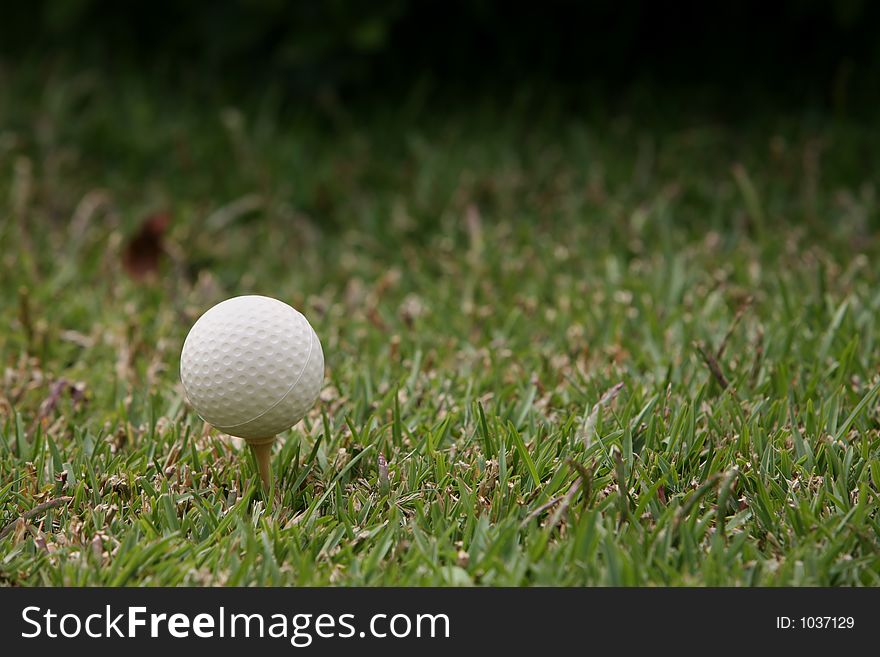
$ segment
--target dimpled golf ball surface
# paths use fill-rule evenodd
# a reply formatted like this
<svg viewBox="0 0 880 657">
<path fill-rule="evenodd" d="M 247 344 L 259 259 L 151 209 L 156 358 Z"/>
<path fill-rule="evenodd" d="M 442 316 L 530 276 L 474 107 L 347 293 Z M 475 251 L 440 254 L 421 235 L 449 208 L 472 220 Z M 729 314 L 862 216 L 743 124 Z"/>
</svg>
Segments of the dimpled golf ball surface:
<svg viewBox="0 0 880 657">
<path fill-rule="evenodd" d="M 202 418 L 225 433 L 248 439 L 267 438 L 286 430 L 300 420 L 314 403 L 320 391 L 324 372 L 323 352 L 318 337 L 304 316 L 292 307 L 278 300 L 262 296 L 240 296 L 218 303 L 199 318 L 190 331 L 184 343 L 181 356 L 181 378 L 188 400 Z"/>
</svg>

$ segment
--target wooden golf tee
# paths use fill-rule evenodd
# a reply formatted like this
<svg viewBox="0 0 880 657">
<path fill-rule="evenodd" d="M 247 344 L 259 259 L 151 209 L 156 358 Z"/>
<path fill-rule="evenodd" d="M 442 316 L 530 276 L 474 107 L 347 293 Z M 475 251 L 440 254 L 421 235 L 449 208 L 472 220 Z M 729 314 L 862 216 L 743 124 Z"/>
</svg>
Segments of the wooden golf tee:
<svg viewBox="0 0 880 657">
<path fill-rule="evenodd" d="M 248 443 L 253 451 L 257 464 L 260 477 L 262 481 L 264 492 L 271 497 L 273 493 L 274 481 L 271 465 L 271 457 L 272 447 L 275 440 L 275 436 L 267 438 L 246 439 Z"/>
</svg>

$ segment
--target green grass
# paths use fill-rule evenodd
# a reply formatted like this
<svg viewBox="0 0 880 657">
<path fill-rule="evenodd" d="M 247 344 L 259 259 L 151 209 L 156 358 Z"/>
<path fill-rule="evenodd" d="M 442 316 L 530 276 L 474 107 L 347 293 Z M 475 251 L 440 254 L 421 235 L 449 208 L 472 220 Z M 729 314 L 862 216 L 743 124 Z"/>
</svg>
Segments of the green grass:
<svg viewBox="0 0 880 657">
<path fill-rule="evenodd" d="M 0 582 L 7 585 L 323 585 L 880 585 L 880 487 L 878 197 L 880 138 L 875 127 L 827 117 L 760 115 L 733 126 L 698 117 L 586 116 L 485 106 L 438 114 L 410 106 L 361 115 L 336 106 L 322 116 L 288 115 L 268 101 L 235 109 L 152 95 L 132 84 L 117 90 L 91 75 L 37 81 L 8 74 L 0 78 L 0 355 L 0 526 L 13 525 L 0 544 Z M 321 338 L 327 363 L 326 387 L 314 411 L 275 446 L 277 495 L 270 505 L 261 496 L 254 461 L 240 442 L 210 430 L 185 404 L 178 378 L 179 349 L 192 322 L 216 301 L 242 292 L 275 295 L 303 310 Z M 121 254 L 145 217 L 166 209 L 172 216 L 160 275 L 138 282 L 126 275 Z M 716 377 L 700 352 L 717 360 Z"/>
</svg>

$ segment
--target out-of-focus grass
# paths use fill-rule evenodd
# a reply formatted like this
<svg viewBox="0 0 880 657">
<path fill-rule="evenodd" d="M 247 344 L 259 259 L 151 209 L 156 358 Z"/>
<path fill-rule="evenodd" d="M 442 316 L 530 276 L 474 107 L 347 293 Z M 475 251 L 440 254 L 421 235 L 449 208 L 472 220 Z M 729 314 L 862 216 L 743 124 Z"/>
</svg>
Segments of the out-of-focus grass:
<svg viewBox="0 0 880 657">
<path fill-rule="evenodd" d="M 654 115 L 587 116 L 490 106 L 438 113 L 406 106 L 362 114 L 341 106 L 316 116 L 281 109 L 271 101 L 226 108 L 154 93 L 133 83 L 111 89 L 96 75 L 39 79 L 6 73 L 0 98 L 0 355 L 0 526 L 11 526 L 0 546 L 0 581 L 9 584 L 469 584 L 880 585 L 878 382 L 878 135 L 875 127 L 815 116 L 753 117 L 731 126 L 702 118 L 656 119 Z M 211 431 L 185 406 L 177 372 L 180 345 L 193 320 L 213 303 L 243 292 L 274 295 L 303 310 L 322 339 L 327 365 L 326 389 L 316 407 L 276 448 L 277 497 L 270 506 L 261 498 L 253 461 L 240 442 Z M 123 266 L 125 250 L 146 217 L 170 212 L 160 270 L 139 282 Z M 379 477 L 379 453 L 388 461 L 388 483 Z M 715 376 L 699 350 L 718 362 Z"/>
</svg>

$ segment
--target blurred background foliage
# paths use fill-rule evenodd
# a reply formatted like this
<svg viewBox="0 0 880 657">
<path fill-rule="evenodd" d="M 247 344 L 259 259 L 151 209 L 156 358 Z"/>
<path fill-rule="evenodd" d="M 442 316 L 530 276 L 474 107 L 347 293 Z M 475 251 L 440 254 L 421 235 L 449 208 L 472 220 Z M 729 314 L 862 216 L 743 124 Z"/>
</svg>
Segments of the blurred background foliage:
<svg viewBox="0 0 880 657">
<path fill-rule="evenodd" d="M 647 85 L 651 94 L 659 89 L 687 87 L 693 100 L 706 96 L 722 107 L 746 107 L 756 93 L 793 104 L 810 103 L 858 113 L 866 102 L 876 99 L 880 74 L 880 4 L 863 0 L 790 0 L 723 3 L 643 3 L 602 0 L 583 2 L 504 3 L 485 0 L 412 1 L 400 0 L 293 2 L 282 0 L 237 0 L 215 3 L 190 3 L 167 0 L 122 3 L 106 0 L 47 0 L 6 4 L 0 24 L 0 54 L 12 65 L 31 60 L 45 65 L 90 66 L 123 73 L 133 67 L 194 90 L 238 92 L 256 86 L 270 85 L 285 97 L 309 100 L 326 96 L 369 97 L 396 92 L 409 93 L 420 84 L 442 100 L 489 93 L 503 95 L 529 88 L 562 90 L 572 97 L 593 93 L 598 97 Z"/>
</svg>

